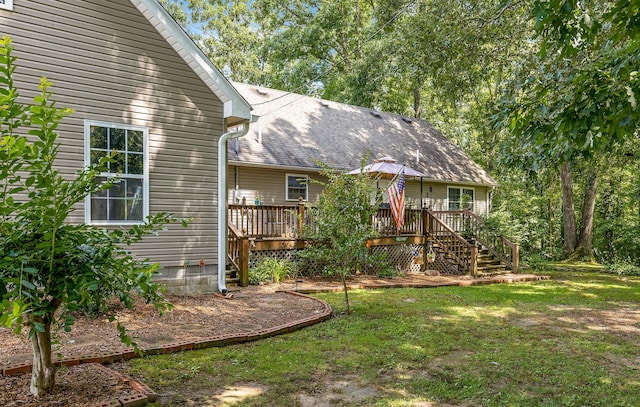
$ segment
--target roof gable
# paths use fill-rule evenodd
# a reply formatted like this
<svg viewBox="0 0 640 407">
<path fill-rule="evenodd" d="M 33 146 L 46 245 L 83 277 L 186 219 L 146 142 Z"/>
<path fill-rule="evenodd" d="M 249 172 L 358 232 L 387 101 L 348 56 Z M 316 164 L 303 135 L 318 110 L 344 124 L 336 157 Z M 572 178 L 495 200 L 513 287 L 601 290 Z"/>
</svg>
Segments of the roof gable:
<svg viewBox="0 0 640 407">
<path fill-rule="evenodd" d="M 212 63 L 208 58 L 157 0 L 129 0 L 138 9 L 168 43 L 207 86 L 224 104 L 224 116 L 229 126 L 251 119 L 251 106 Z"/>
<path fill-rule="evenodd" d="M 317 159 L 333 167 L 347 170 L 359 168 L 363 154 L 367 153 L 371 155 L 370 161 L 389 155 L 400 163 L 426 174 L 426 178 L 433 181 L 485 185 L 496 185 L 495 180 L 439 131 L 426 121 L 383 112 L 376 112 L 365 108 L 234 82 L 235 87 L 254 108 L 254 113 L 261 118 L 252 127 L 248 135 L 229 146 L 229 160 L 240 164 L 318 170 Z"/>
</svg>

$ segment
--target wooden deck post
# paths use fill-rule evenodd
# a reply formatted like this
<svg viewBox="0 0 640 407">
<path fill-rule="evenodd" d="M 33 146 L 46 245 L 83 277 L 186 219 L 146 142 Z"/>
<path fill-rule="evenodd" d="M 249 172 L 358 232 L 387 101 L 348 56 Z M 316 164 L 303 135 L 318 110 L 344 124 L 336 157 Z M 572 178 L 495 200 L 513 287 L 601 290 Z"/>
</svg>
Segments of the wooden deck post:
<svg viewBox="0 0 640 407">
<path fill-rule="evenodd" d="M 519 245 L 520 244 L 516 243 L 513 248 L 513 255 L 512 253 L 513 258 L 512 262 L 513 266 L 513 270 L 511 270 L 515 273 L 519 273 Z"/>
<path fill-rule="evenodd" d="M 247 236 L 243 236 L 240 240 L 239 251 L 239 262 L 238 260 L 239 268 L 239 284 L 241 287 L 245 287 L 249 285 L 249 250 L 250 246 L 249 244 L 249 240 Z"/>
<path fill-rule="evenodd" d="M 424 243 L 422 246 L 423 253 L 422 260 L 421 269 L 420 267 L 421 272 L 426 272 L 427 268 L 427 255 L 429 242 L 428 235 L 429 237 L 428 228 L 428 219 L 427 212 L 425 208 L 421 208 L 422 233 L 422 235 L 424 238 Z"/>
<path fill-rule="evenodd" d="M 423 225 L 425 235 L 430 236 L 434 235 L 433 234 L 433 228 L 434 228 L 431 211 L 424 209 L 423 210 L 423 219 L 424 227 Z"/>
<path fill-rule="evenodd" d="M 305 213 L 305 206 L 304 202 L 300 201 L 299 201 L 298 205 L 297 216 L 297 229 L 298 237 L 302 237 L 304 229 Z"/>
<path fill-rule="evenodd" d="M 478 277 L 478 247 L 474 245 L 470 248 L 470 265 L 469 263 L 470 271 L 469 269 L 470 273 L 473 277 Z"/>
</svg>

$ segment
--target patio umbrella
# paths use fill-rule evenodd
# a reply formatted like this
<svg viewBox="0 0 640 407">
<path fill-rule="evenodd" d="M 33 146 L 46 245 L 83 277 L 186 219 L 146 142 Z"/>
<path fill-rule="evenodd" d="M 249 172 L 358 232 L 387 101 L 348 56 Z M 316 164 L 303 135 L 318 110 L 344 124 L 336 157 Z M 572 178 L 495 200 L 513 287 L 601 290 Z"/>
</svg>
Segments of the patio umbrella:
<svg viewBox="0 0 640 407">
<path fill-rule="evenodd" d="M 391 157 L 387 156 L 376 160 L 372 163 L 365 166 L 361 169 L 360 168 L 350 171 L 349 174 L 356 174 L 365 173 L 373 175 L 379 175 L 382 177 L 393 177 L 399 174 L 404 169 L 405 177 L 424 177 L 427 175 L 423 173 L 401 164 Z"/>
<path fill-rule="evenodd" d="M 383 178 L 393 178 L 398 175 L 404 170 L 404 177 L 411 177 L 420 178 L 420 205 L 422 206 L 423 187 L 422 182 L 422 178 L 427 176 L 423 173 L 399 163 L 389 155 L 376 160 L 360 169 L 349 171 L 349 174 L 370 174 L 375 176 L 379 175 Z"/>
</svg>

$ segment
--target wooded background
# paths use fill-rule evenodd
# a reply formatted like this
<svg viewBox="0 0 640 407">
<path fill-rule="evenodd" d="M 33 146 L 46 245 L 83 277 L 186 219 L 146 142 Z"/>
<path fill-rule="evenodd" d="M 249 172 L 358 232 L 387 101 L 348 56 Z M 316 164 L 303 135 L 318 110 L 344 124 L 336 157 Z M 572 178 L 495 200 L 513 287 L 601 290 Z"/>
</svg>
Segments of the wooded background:
<svg viewBox="0 0 640 407">
<path fill-rule="evenodd" d="M 557 0 L 542 1 L 438 0 L 286 0 L 162 0 L 163 4 L 229 79 L 425 119 L 435 125 L 495 177 L 500 184 L 493 194 L 493 212 L 489 220 L 502 233 L 521 244 L 525 258 L 531 263 L 541 259 L 597 260 L 624 274 L 640 274 L 640 147 L 638 129 L 639 60 L 640 0 L 595 1 Z"/>
</svg>

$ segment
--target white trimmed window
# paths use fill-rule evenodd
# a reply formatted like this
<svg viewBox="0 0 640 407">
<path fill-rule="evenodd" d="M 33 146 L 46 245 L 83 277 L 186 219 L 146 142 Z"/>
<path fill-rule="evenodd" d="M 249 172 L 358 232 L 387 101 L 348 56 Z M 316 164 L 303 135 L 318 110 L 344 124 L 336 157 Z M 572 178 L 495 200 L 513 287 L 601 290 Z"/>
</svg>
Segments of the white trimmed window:
<svg viewBox="0 0 640 407">
<path fill-rule="evenodd" d="M 301 196 L 304 201 L 308 201 L 308 188 L 309 180 L 307 175 L 293 174 L 286 174 L 286 201 L 298 201 Z"/>
<path fill-rule="evenodd" d="M 0 9 L 4 9 L 13 10 L 13 0 L 0 0 Z"/>
<path fill-rule="evenodd" d="M 473 211 L 475 196 L 475 191 L 473 188 L 465 187 L 454 187 L 448 186 L 448 211 L 454 211 L 463 210 L 468 207 Z"/>
<path fill-rule="evenodd" d="M 111 155 L 113 160 L 108 163 L 105 172 L 101 173 L 97 181 L 104 182 L 110 177 L 118 176 L 119 180 L 108 189 L 99 190 L 86 199 L 85 219 L 86 223 L 95 224 L 135 224 L 142 223 L 148 215 L 148 157 L 147 150 L 148 128 L 95 121 L 85 121 L 85 165 L 97 163 L 103 157 Z"/>
</svg>

